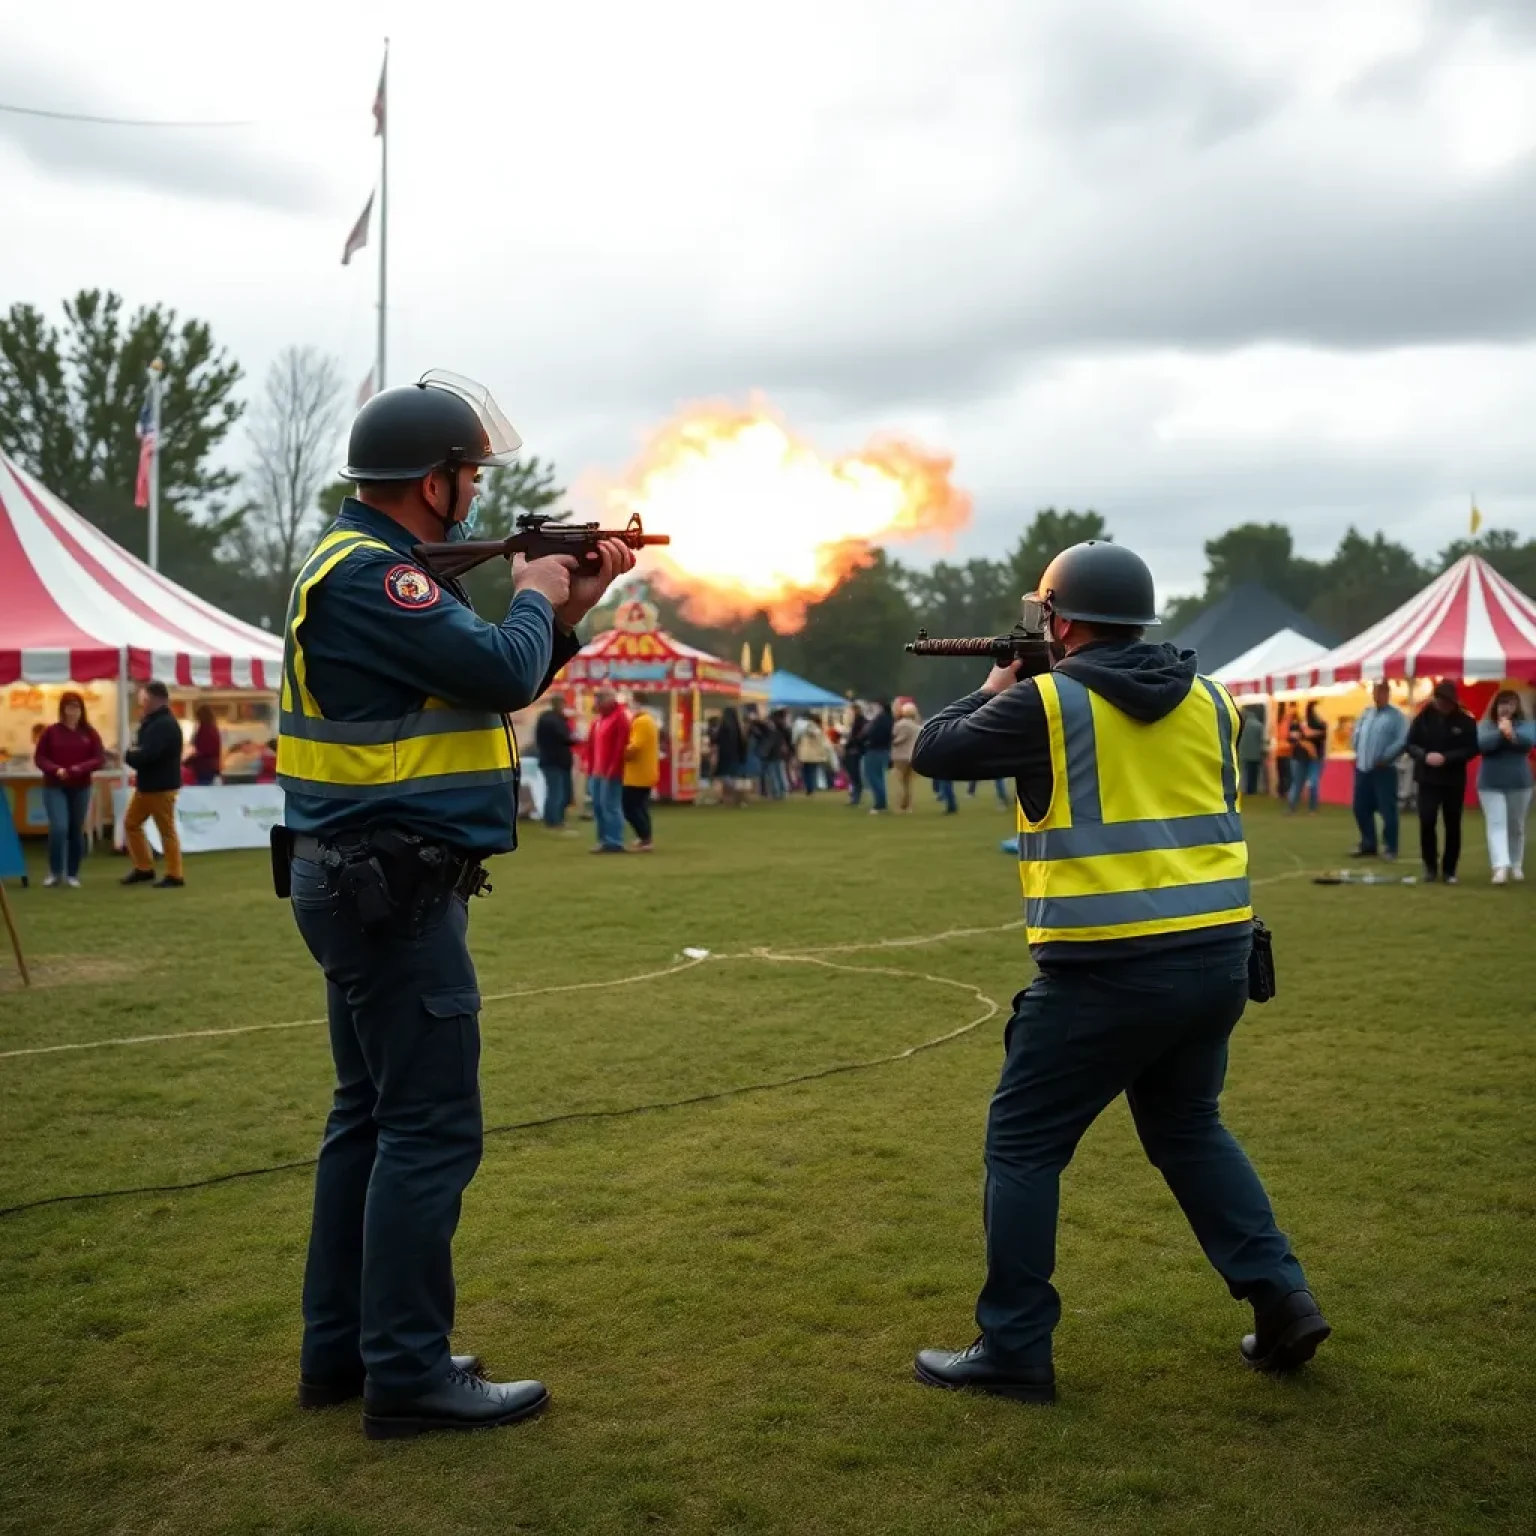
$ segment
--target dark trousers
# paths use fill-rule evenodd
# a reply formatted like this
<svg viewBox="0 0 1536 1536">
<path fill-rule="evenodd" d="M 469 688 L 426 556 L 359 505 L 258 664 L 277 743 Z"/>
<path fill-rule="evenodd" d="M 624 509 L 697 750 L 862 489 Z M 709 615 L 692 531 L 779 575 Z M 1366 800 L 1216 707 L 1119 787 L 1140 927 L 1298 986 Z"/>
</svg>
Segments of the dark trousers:
<svg viewBox="0 0 1536 1536">
<path fill-rule="evenodd" d="M 48 824 L 48 858 L 50 873 L 59 876 L 77 877 L 79 873 L 84 849 L 83 830 L 90 803 L 91 789 L 89 785 L 46 785 L 42 793 Z"/>
<path fill-rule="evenodd" d="M 1251 760 L 1243 762 L 1243 794 L 1250 797 L 1257 796 L 1262 792 L 1264 764 L 1262 760 Z"/>
<path fill-rule="evenodd" d="M 1275 1218 L 1260 1179 L 1218 1114 L 1230 1036 L 1247 1000 L 1247 943 L 1178 950 L 1157 958 L 1087 967 L 1046 968 L 1017 998 L 1005 1035 L 1005 1064 L 988 1116 L 984 1210 L 988 1272 L 975 1312 L 980 1329 L 997 1355 L 1022 1365 L 1048 1365 L 1061 1302 L 1053 1286 L 1059 1177 L 1092 1121 L 1124 1091 L 1146 1155 L 1168 1183 L 1208 1258 L 1235 1297 L 1262 1305 L 1305 1286 L 1304 1274 Z"/>
<path fill-rule="evenodd" d="M 860 803 L 864 788 L 862 764 L 862 754 L 850 752 L 845 755 L 844 764 L 848 779 L 849 796 L 850 804 L 856 805 Z"/>
<path fill-rule="evenodd" d="M 562 827 L 572 799 L 572 773 L 569 768 L 540 766 L 545 782 L 545 793 L 542 817 L 544 825 L 552 829 Z"/>
<path fill-rule="evenodd" d="M 957 805 L 953 782 L 946 780 L 934 780 L 933 785 L 935 796 L 944 806 L 947 813 L 956 813 Z"/>
<path fill-rule="evenodd" d="M 1353 809 L 1360 835 L 1360 848 L 1367 853 L 1378 850 L 1376 816 L 1381 816 L 1381 849 L 1394 856 L 1398 851 L 1399 821 L 1397 798 L 1397 772 L 1393 765 L 1385 765 L 1366 771 L 1356 770 L 1354 776 Z"/>
<path fill-rule="evenodd" d="M 292 872 L 292 903 L 301 935 L 326 976 L 330 1038 L 337 1082 L 316 1170 L 312 1227 L 303 1290 L 302 1373 L 314 1379 L 342 1378 L 365 1366 L 371 1395 L 411 1395 L 428 1389 L 447 1373 L 455 1297 L 451 1250 L 463 1193 L 482 1154 L 482 1112 L 478 1086 L 480 997 L 467 945 L 467 905 L 455 895 L 444 895 L 434 916 L 413 928 L 366 934 L 330 893 L 324 870 L 312 862 L 295 859 Z"/>
<path fill-rule="evenodd" d="M 1418 783 L 1417 794 L 1422 859 L 1427 871 L 1448 877 L 1457 874 L 1461 849 L 1461 833 L 1466 785 L 1464 781 L 1450 785 Z M 1445 839 L 1443 857 L 1437 851 L 1437 818 L 1444 819 Z"/>
<path fill-rule="evenodd" d="M 652 838 L 652 826 L 649 802 L 651 794 L 650 787 L 623 786 L 622 791 L 622 814 L 641 842 L 650 842 Z"/>
</svg>

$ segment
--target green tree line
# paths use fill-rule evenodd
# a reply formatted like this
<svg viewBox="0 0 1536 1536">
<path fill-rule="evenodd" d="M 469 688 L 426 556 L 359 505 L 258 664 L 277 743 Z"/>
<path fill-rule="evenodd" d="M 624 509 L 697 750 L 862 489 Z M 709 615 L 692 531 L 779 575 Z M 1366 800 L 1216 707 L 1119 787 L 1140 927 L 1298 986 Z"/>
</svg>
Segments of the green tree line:
<svg viewBox="0 0 1536 1536">
<path fill-rule="evenodd" d="M 349 489 L 334 477 L 351 408 L 334 362 L 302 347 L 283 352 L 254 401 L 242 396 L 245 375 L 203 323 L 156 304 L 129 313 L 117 294 L 85 290 L 64 303 L 61 324 L 25 303 L 0 316 L 0 447 L 125 548 L 144 556 L 148 518 L 133 505 L 139 446 L 135 429 L 152 360 L 164 362 L 160 521 L 161 568 L 174 580 L 247 621 L 279 627 L 296 566 Z M 926 711 L 973 684 L 979 669 L 973 663 L 911 658 L 902 649 L 921 625 L 933 634 L 985 634 L 1006 630 L 1054 552 L 1083 539 L 1116 536 L 1100 512 L 1046 509 L 1034 514 L 1015 544 L 998 557 L 911 567 L 878 550 L 823 600 L 810 604 L 800 630 L 777 634 L 764 612 L 725 627 L 695 624 L 680 597 L 656 582 L 650 588 L 666 626 L 684 640 L 732 660 L 748 642 L 756 659 L 770 642 L 776 663 L 837 692 L 865 697 L 911 694 Z M 1299 556 L 1283 523 L 1243 523 L 1206 542 L 1203 589 L 1166 603 L 1163 635 L 1171 637 L 1229 591 L 1255 581 L 1344 638 L 1387 615 L 1459 556 L 1475 550 L 1525 592 L 1536 592 L 1536 541 L 1496 527 L 1455 543 L 1427 562 L 1393 539 L 1348 528 L 1327 560 Z M 565 495 L 553 467 L 533 457 L 488 478 L 478 533 L 505 534 L 518 511 L 556 508 Z M 470 593 L 481 612 L 500 617 L 509 587 L 505 566 L 495 561 L 470 577 Z"/>
</svg>

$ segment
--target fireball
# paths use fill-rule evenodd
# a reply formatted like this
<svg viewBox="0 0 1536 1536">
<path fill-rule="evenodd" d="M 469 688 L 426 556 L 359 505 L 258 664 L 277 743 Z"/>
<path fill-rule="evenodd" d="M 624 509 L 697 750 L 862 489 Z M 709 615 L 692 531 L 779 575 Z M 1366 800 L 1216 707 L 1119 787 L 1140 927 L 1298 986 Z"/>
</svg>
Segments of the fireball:
<svg viewBox="0 0 1536 1536">
<path fill-rule="evenodd" d="M 704 624 L 726 623 L 765 610 L 781 632 L 800 627 L 806 605 L 825 595 L 869 557 L 876 543 L 953 532 L 970 517 L 971 497 L 951 483 L 952 458 L 896 437 L 879 437 L 857 451 L 829 459 L 793 432 L 773 408 L 756 399 L 747 407 L 692 407 L 654 432 L 624 479 L 606 492 L 607 508 L 622 520 L 638 512 L 648 531 L 670 534 L 671 543 L 656 562 L 666 586 L 682 599 L 691 619 Z"/>
</svg>

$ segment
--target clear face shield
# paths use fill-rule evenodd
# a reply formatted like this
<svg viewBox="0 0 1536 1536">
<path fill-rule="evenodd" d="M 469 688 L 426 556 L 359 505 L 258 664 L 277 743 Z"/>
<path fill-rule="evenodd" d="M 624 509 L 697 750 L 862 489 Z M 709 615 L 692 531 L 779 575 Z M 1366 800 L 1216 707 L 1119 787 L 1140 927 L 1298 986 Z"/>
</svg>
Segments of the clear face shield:
<svg viewBox="0 0 1536 1536">
<path fill-rule="evenodd" d="M 463 461 L 486 467 L 504 467 L 510 464 L 523 446 L 523 439 L 496 403 L 488 388 L 462 375 L 447 370 L 433 369 L 423 374 L 418 382 L 424 386 L 443 390 L 457 396 L 474 410 L 486 435 L 486 449 L 480 457 Z"/>
<path fill-rule="evenodd" d="M 1044 633 L 1050 615 L 1049 599 L 1036 594 L 1027 594 L 1021 600 L 1021 625 L 1024 630 L 1033 633 Z"/>
<path fill-rule="evenodd" d="M 471 407 L 480 423 L 486 441 L 480 456 L 461 460 L 478 468 L 500 468 L 511 464 L 523 445 L 521 436 L 496 403 L 488 387 L 450 370 L 434 369 L 422 374 L 419 384 L 453 394 Z M 481 476 L 477 475 L 475 493 L 464 516 L 450 525 L 444 532 L 449 541 L 460 541 L 472 538 L 479 520 L 480 505 L 484 490 Z"/>
</svg>

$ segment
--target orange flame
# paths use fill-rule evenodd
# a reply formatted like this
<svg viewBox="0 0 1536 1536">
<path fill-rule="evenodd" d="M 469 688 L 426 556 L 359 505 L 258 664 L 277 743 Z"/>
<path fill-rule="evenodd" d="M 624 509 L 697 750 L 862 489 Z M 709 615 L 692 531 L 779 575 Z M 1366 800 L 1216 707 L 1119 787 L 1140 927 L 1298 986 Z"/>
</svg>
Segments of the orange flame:
<svg viewBox="0 0 1536 1536">
<path fill-rule="evenodd" d="M 671 535 L 671 545 L 657 554 L 664 585 L 681 597 L 690 619 L 716 625 L 765 611 L 781 633 L 799 629 L 808 603 L 824 596 L 871 556 L 874 543 L 955 531 L 968 521 L 972 498 L 950 481 L 953 459 L 896 437 L 881 436 L 856 452 L 828 459 L 794 433 L 769 404 L 756 398 L 747 408 L 713 405 L 691 407 L 651 434 L 641 455 L 621 482 L 606 492 L 608 508 L 622 519 L 638 511 L 648 530 Z"/>
</svg>

